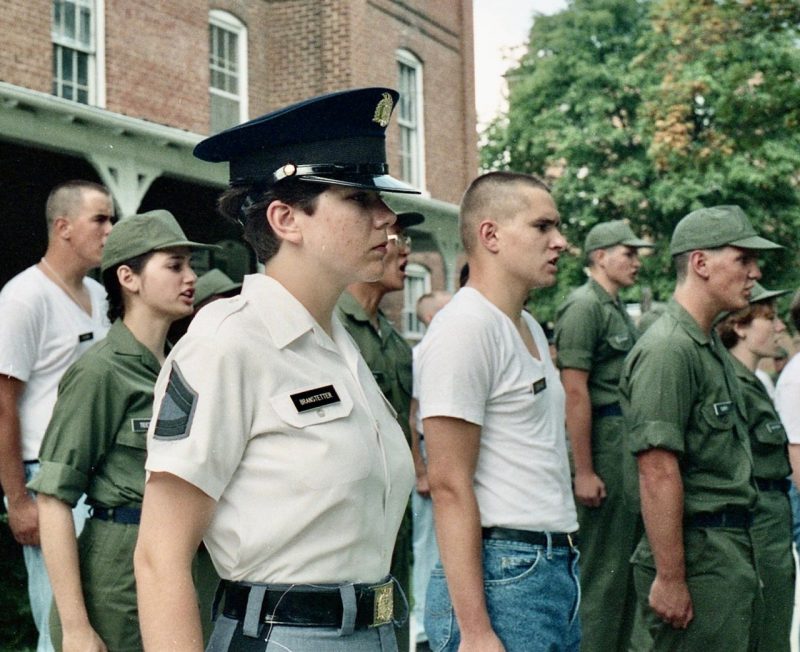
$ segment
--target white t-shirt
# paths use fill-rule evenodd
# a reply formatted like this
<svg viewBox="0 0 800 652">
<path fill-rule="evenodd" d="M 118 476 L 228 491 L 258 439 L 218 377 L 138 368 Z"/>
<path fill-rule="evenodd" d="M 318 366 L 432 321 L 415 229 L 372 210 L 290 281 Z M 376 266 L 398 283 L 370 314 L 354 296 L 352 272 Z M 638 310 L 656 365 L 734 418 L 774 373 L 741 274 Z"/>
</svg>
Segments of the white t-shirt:
<svg viewBox="0 0 800 652">
<path fill-rule="evenodd" d="M 477 290 L 467 287 L 461 289 L 438 314 L 419 346 L 418 358 L 420 410 L 422 418 L 438 416 L 454 417 L 481 426 L 481 439 L 474 484 L 483 527 L 496 526 L 537 531 L 574 532 L 578 526 L 567 457 L 565 429 L 565 395 L 558 373 L 549 356 L 547 339 L 539 324 L 527 313 L 522 314 L 543 360 L 538 360 L 531 355 L 511 320 Z"/>
<path fill-rule="evenodd" d="M 794 355 L 782 370 L 777 381 L 775 391 L 775 406 L 786 431 L 788 440 L 792 444 L 800 444 L 800 355 Z"/>
<path fill-rule="evenodd" d="M 265 275 L 246 276 L 240 296 L 212 303 L 200 310 L 187 332 L 167 358 L 155 388 L 154 416 L 148 435 L 147 471 L 168 472 L 193 484 L 218 502 L 204 540 L 221 578 L 236 581 L 287 583 L 377 582 L 389 573 L 394 541 L 415 479 L 410 451 L 394 414 L 349 335 L 334 315 L 332 339 L 325 333 L 305 308 L 277 281 Z"/>
<path fill-rule="evenodd" d="M 105 288 L 91 278 L 84 278 L 84 287 L 88 290 L 92 305 L 92 317 L 83 311 L 59 286 L 34 265 L 28 268 L 10 280 L 0 292 L 0 373 L 13 377 L 26 383 L 18 406 L 21 435 L 23 460 L 32 461 L 38 459 L 39 449 L 57 397 L 58 384 L 66 369 L 92 345 L 104 338 L 109 328 Z"/>
<path fill-rule="evenodd" d="M 772 379 L 768 373 L 764 369 L 757 368 L 754 373 L 759 380 L 761 382 L 770 398 L 774 401 L 775 399 L 775 385 Z"/>
</svg>

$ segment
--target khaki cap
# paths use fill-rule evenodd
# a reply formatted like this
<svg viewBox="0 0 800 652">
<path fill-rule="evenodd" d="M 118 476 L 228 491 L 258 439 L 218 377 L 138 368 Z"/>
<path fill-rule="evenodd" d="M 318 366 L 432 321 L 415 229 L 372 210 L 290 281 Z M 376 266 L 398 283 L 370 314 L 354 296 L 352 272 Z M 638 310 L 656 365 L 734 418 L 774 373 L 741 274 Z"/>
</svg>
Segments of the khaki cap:
<svg viewBox="0 0 800 652">
<path fill-rule="evenodd" d="M 616 220 L 598 224 L 591 228 L 586 237 L 584 247 L 584 252 L 587 253 L 598 249 L 610 247 L 620 244 L 633 247 L 642 248 L 652 248 L 654 245 L 644 240 L 637 238 L 629 225 L 624 220 Z"/>
<path fill-rule="evenodd" d="M 174 216 L 168 210 L 155 210 L 121 219 L 112 229 L 106 241 L 103 251 L 101 265 L 101 272 L 132 258 L 153 251 L 181 247 L 189 247 L 193 249 L 219 249 L 214 245 L 199 243 L 188 240 Z"/>
<path fill-rule="evenodd" d="M 196 306 L 213 296 L 222 295 L 226 295 L 240 289 L 243 284 L 235 282 L 219 269 L 212 269 L 198 278 L 195 286 L 194 305 Z"/>
<path fill-rule="evenodd" d="M 768 290 L 756 281 L 751 291 L 750 304 L 766 301 L 789 293 L 791 290 Z"/>
<path fill-rule="evenodd" d="M 782 246 L 758 236 L 742 209 L 735 205 L 725 205 L 695 210 L 681 219 L 674 229 L 670 246 L 670 255 L 674 256 L 689 251 L 701 249 L 712 249 L 728 246 L 754 250 L 771 250 L 783 248 Z"/>
</svg>

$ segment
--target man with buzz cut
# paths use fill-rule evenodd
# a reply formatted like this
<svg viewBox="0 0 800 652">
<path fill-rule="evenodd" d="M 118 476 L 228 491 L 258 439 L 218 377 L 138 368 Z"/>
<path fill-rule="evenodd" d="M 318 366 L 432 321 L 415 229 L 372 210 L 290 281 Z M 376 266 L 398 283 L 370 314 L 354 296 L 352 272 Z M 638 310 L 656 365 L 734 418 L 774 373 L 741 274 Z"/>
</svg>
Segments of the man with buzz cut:
<svg viewBox="0 0 800 652">
<path fill-rule="evenodd" d="M 574 486 L 581 540 L 581 619 L 583 634 L 580 648 L 584 652 L 627 652 L 635 607 L 635 596 L 629 559 L 642 532 L 637 508 L 626 500 L 621 460 L 623 456 L 623 420 L 619 402 L 618 385 L 625 358 L 638 337 L 638 332 L 619 296 L 620 290 L 634 285 L 640 268 L 639 249 L 653 245 L 636 237 L 628 224 L 620 220 L 598 224 L 587 233 L 584 246 L 589 279 L 585 284 L 574 290 L 557 310 L 555 330 L 557 360 L 569 407 L 566 418 L 574 465 Z M 635 476 L 635 468 L 628 470 Z"/>
<path fill-rule="evenodd" d="M 0 481 L 6 496 L 10 529 L 17 542 L 21 544 L 28 576 L 28 589 L 32 615 L 39 634 L 37 652 L 53 650 L 47 626 L 52 595 L 39 543 L 38 512 L 35 500 L 24 485 L 38 472 L 39 449 L 56 400 L 58 383 L 66 369 L 93 344 L 104 337 L 109 328 L 104 287 L 85 275 L 99 265 L 105 241 L 111 230 L 114 207 L 110 193 L 105 187 L 90 181 L 74 180 L 59 184 L 51 190 L 45 208 L 48 231 L 48 248 L 42 259 L 10 280 L 0 294 Z M 77 524 L 82 525 L 87 509 L 81 502 L 75 512 Z"/>
<path fill-rule="evenodd" d="M 644 333 L 627 357 L 620 388 L 628 451 L 637 457 L 644 535 L 632 557 L 640 617 L 652 639 L 649 650 L 663 650 L 744 652 L 752 648 L 751 623 L 759 589 L 749 528 L 757 495 L 744 402 L 732 364 L 713 326 L 720 313 L 746 308 L 752 288 L 761 275 L 757 262 L 757 253 L 781 247 L 758 236 L 739 206 L 718 206 L 692 211 L 676 225 L 669 248 L 676 268 L 677 286 L 664 314 Z"/>
<path fill-rule="evenodd" d="M 461 237 L 470 268 L 468 282 L 436 316 L 418 348 L 419 400 L 428 456 L 428 477 L 441 560 L 431 573 L 426 600 L 425 629 L 433 650 L 491 652 L 577 652 L 580 638 L 577 524 L 565 440 L 565 395 L 542 328 L 525 309 L 530 290 L 555 284 L 558 260 L 567 243 L 560 232 L 560 216 L 547 186 L 534 176 L 509 172 L 490 172 L 474 180 L 463 197 L 460 210 Z"/>
</svg>

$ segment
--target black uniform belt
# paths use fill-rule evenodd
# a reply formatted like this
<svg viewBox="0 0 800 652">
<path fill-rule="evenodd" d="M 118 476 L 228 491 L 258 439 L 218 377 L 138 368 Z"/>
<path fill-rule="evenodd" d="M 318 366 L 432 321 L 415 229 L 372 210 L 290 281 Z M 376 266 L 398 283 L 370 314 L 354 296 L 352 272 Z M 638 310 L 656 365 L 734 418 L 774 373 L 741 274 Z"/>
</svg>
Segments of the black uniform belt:
<svg viewBox="0 0 800 652">
<path fill-rule="evenodd" d="M 261 601 L 259 621 L 270 624 L 292 626 L 341 628 L 343 623 L 344 608 L 340 586 L 286 585 L 268 585 Z M 393 599 L 393 579 L 377 585 L 355 584 L 356 613 L 355 628 L 363 629 L 392 623 L 394 614 Z M 226 617 L 244 621 L 246 614 L 251 591 L 263 589 L 264 585 L 256 585 L 222 580 L 224 599 L 223 613 Z"/>
<path fill-rule="evenodd" d="M 756 482 L 757 486 L 760 491 L 773 491 L 788 492 L 790 487 L 790 482 L 788 478 L 776 479 L 770 479 L 756 478 Z"/>
<path fill-rule="evenodd" d="M 548 536 L 551 545 L 555 547 L 576 548 L 578 543 L 577 538 L 577 533 L 546 532 L 522 530 L 500 527 L 486 527 L 482 529 L 482 539 L 512 541 L 544 546 L 548 546 Z"/>
<path fill-rule="evenodd" d="M 622 410 L 619 403 L 614 403 L 606 405 L 592 407 L 592 415 L 594 419 L 605 417 L 622 416 Z"/>
<path fill-rule="evenodd" d="M 92 506 L 91 511 L 91 518 L 123 524 L 140 524 L 141 508 L 121 507 L 110 508 L 99 506 Z"/>
<path fill-rule="evenodd" d="M 749 511 L 743 510 L 724 510 L 726 511 L 703 513 L 699 513 L 687 519 L 687 525 L 691 527 L 718 528 L 731 528 L 744 529 L 749 528 L 752 523 L 752 515 Z"/>
</svg>

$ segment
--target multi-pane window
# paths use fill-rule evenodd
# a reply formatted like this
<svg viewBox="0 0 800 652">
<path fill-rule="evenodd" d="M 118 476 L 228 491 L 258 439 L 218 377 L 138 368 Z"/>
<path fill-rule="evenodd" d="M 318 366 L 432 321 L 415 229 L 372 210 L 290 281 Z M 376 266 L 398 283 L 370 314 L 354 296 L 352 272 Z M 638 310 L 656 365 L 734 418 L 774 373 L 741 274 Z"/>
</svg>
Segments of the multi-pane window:
<svg viewBox="0 0 800 652">
<path fill-rule="evenodd" d="M 53 74 L 52 93 L 56 96 L 86 104 L 95 102 L 95 11 L 94 0 L 53 0 L 51 35 L 53 46 Z"/>
<path fill-rule="evenodd" d="M 399 50 L 397 55 L 399 79 L 398 83 L 399 97 L 396 115 L 400 129 L 400 175 L 403 180 L 415 187 L 424 188 L 424 147 L 423 124 L 422 64 L 415 56 L 404 50 Z"/>
<path fill-rule="evenodd" d="M 210 55 L 209 63 L 210 69 L 211 134 L 239 124 L 247 119 L 246 86 L 247 81 L 246 72 L 246 31 L 244 25 L 230 14 L 215 10 L 210 13 L 209 51 Z"/>
<path fill-rule="evenodd" d="M 416 263 L 409 263 L 405 269 L 406 276 L 404 287 L 403 324 L 404 337 L 412 341 L 419 341 L 424 333 L 424 326 L 417 317 L 416 310 L 417 302 L 421 296 L 431 291 L 431 278 L 430 271 L 425 267 Z"/>
</svg>

